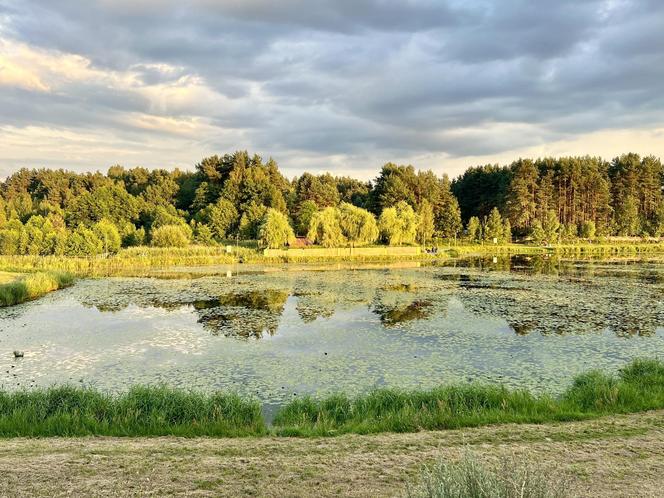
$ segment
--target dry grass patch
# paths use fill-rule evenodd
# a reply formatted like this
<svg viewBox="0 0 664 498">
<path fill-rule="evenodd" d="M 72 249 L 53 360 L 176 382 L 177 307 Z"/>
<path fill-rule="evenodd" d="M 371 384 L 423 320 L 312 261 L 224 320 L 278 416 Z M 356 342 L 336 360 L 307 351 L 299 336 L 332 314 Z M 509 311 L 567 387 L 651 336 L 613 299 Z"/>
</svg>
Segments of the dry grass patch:
<svg viewBox="0 0 664 498">
<path fill-rule="evenodd" d="M 664 482 L 664 411 L 615 416 L 590 421 L 545 425 L 509 425 L 447 431 L 426 431 L 406 434 L 350 435 L 333 438 L 250 438 L 232 439 L 163 437 L 159 438 L 78 438 L 14 439 L 0 441 L 0 496 L 258 496 L 273 497 L 296 496 L 310 497 L 345 496 L 355 497 L 404 496 L 407 483 L 418 475 L 423 466 L 440 460 L 457 461 L 470 449 L 483 463 L 497 462 L 504 458 L 528 459 L 569 479 L 569 493 L 573 496 L 611 497 L 616 496 L 657 496 Z"/>
</svg>

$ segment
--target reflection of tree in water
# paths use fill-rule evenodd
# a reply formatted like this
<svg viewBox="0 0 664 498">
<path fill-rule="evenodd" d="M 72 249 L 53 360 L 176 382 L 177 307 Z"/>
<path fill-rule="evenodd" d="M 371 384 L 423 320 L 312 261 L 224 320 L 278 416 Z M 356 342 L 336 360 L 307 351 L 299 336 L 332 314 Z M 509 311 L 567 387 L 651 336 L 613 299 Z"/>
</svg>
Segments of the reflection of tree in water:
<svg viewBox="0 0 664 498">
<path fill-rule="evenodd" d="M 524 336 L 529 334 L 538 327 L 537 322 L 527 321 L 509 321 L 508 319 L 508 323 L 514 332 L 518 335 Z"/>
<path fill-rule="evenodd" d="M 343 272 L 320 272 L 299 277 L 294 283 L 292 295 L 296 297 L 296 309 L 303 323 L 311 323 L 320 318 L 324 319 L 331 318 L 337 311 L 348 310 L 370 303 L 375 292 L 375 286 L 372 281 L 367 279 L 372 274 L 358 274 Z"/>
<path fill-rule="evenodd" d="M 331 318 L 335 313 L 338 302 L 338 297 L 332 293 L 328 292 L 318 292 L 314 293 L 302 292 L 295 292 L 294 295 L 297 299 L 296 308 L 299 316 L 304 323 L 311 323 L 320 318 Z"/>
<path fill-rule="evenodd" d="M 434 305 L 426 292 L 420 292 L 417 297 L 413 296 L 413 292 L 416 287 L 412 284 L 408 285 L 397 283 L 393 283 L 388 285 L 384 285 L 382 289 L 377 290 L 369 309 L 374 313 L 379 316 L 381 323 L 386 327 L 392 327 L 407 322 L 421 320 L 429 318 L 432 314 L 434 310 Z"/>
<path fill-rule="evenodd" d="M 166 301 L 165 296 L 144 294 L 138 300 L 136 295 L 114 295 L 113 300 L 109 299 L 102 300 L 90 297 L 82 302 L 84 306 L 93 307 L 102 312 L 118 312 L 133 304 L 143 307 L 147 306 L 174 311 L 190 305 L 198 316 L 198 322 L 202 324 L 205 329 L 216 335 L 220 335 L 250 338 L 260 338 L 266 333 L 273 336 L 276 331 L 290 291 L 284 290 L 265 289 L 242 292 L 229 293 L 213 299 L 200 299 L 189 301 L 183 299 Z"/>
<path fill-rule="evenodd" d="M 249 338 L 261 338 L 264 334 L 275 335 L 289 294 L 289 291 L 266 289 L 226 294 L 215 300 L 196 301 L 192 304 L 199 317 L 198 322 L 215 335 L 220 335 Z"/>
<path fill-rule="evenodd" d="M 415 300 L 408 304 L 400 306 L 386 306 L 381 303 L 374 303 L 371 310 L 379 316 L 382 324 L 387 327 L 395 326 L 402 323 L 417 320 L 427 319 L 431 315 L 433 308 L 432 302 L 425 300 Z"/>
</svg>

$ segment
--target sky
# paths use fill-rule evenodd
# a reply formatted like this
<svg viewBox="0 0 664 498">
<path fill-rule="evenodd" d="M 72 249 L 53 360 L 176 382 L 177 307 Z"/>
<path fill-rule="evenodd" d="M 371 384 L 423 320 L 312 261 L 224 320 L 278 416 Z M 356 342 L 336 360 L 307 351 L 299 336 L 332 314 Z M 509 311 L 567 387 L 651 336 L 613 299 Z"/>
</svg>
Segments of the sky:
<svg viewBox="0 0 664 498">
<path fill-rule="evenodd" d="M 288 177 L 308 170 L 372 179 L 385 162 L 392 161 L 455 176 L 473 164 L 508 163 L 520 157 L 596 154 L 607 159 L 628 151 L 664 157 L 664 3 L 660 0 L 107 0 L 0 0 L 0 179 L 23 166 L 105 171 L 112 164 L 153 168 L 192 168 L 202 157 L 241 149 L 275 159 Z"/>
</svg>

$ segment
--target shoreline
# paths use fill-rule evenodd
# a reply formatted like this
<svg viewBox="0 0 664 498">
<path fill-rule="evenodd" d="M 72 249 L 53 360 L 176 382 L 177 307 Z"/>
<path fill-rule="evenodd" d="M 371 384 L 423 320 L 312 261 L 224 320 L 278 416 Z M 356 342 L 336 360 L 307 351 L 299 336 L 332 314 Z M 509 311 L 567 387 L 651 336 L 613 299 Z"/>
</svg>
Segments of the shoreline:
<svg viewBox="0 0 664 498">
<path fill-rule="evenodd" d="M 319 264 L 327 266 L 333 264 L 341 265 L 366 264 L 382 265 L 389 264 L 435 263 L 442 261 L 458 260 L 470 257 L 519 255 L 548 255 L 568 259 L 599 259 L 615 257 L 636 257 L 655 254 L 664 254 L 664 242 L 624 242 L 620 243 L 597 243 L 563 244 L 548 246 L 538 246 L 518 244 L 486 245 L 462 245 L 439 247 L 436 254 L 423 253 L 413 256 L 394 255 L 368 256 L 359 255 L 338 257 L 303 257 L 303 249 L 294 249 L 294 257 L 265 257 L 257 250 L 244 247 L 233 247 L 230 253 L 222 246 L 192 246 L 185 248 L 162 248 L 140 247 L 123 249 L 117 255 L 90 258 L 51 256 L 0 256 L 0 271 L 18 273 L 41 271 L 61 271 L 71 273 L 74 277 L 138 276 L 147 271 L 175 269 L 182 267 L 239 266 L 243 267 L 258 266 L 271 267 Z"/>
<path fill-rule="evenodd" d="M 89 387 L 77 387 L 67 384 L 45 388 L 31 388 L 0 392 L 0 439 L 16 437 L 101 436 L 266 437 L 326 437 L 353 434 L 414 432 L 484 426 L 505 423 L 550 423 L 595 419 L 603 416 L 664 409 L 664 361 L 657 359 L 637 359 L 609 374 L 595 369 L 576 376 L 561 395 L 535 394 L 523 389 L 509 389 L 499 384 L 470 383 L 446 385 L 427 390 L 379 389 L 354 397 L 339 393 L 322 397 L 301 396 L 279 407 L 270 424 L 265 420 L 261 403 L 254 398 L 223 392 L 207 392 L 156 386 L 135 386 L 124 392 L 112 394 Z"/>
</svg>

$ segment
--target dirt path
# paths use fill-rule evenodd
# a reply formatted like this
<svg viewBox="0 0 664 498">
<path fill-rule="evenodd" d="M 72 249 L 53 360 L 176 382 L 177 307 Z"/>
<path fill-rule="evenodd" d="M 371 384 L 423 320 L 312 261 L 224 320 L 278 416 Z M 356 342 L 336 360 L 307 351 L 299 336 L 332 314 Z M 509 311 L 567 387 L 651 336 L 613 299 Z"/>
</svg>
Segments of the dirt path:
<svg viewBox="0 0 664 498">
<path fill-rule="evenodd" d="M 201 496 L 342 496 L 369 497 L 398 495 L 403 492 L 405 480 L 416 472 L 420 465 L 438 457 L 458 457 L 466 445 L 485 459 L 512 454 L 531 458 L 569 476 L 574 493 L 579 496 L 664 496 L 664 411 L 636 415 L 612 417 L 594 421 L 541 426 L 516 425 L 449 431 L 310 439 L 265 438 L 249 439 L 114 438 L 22 439 L 0 440 L 0 496 L 153 496 L 176 495 Z"/>
</svg>

